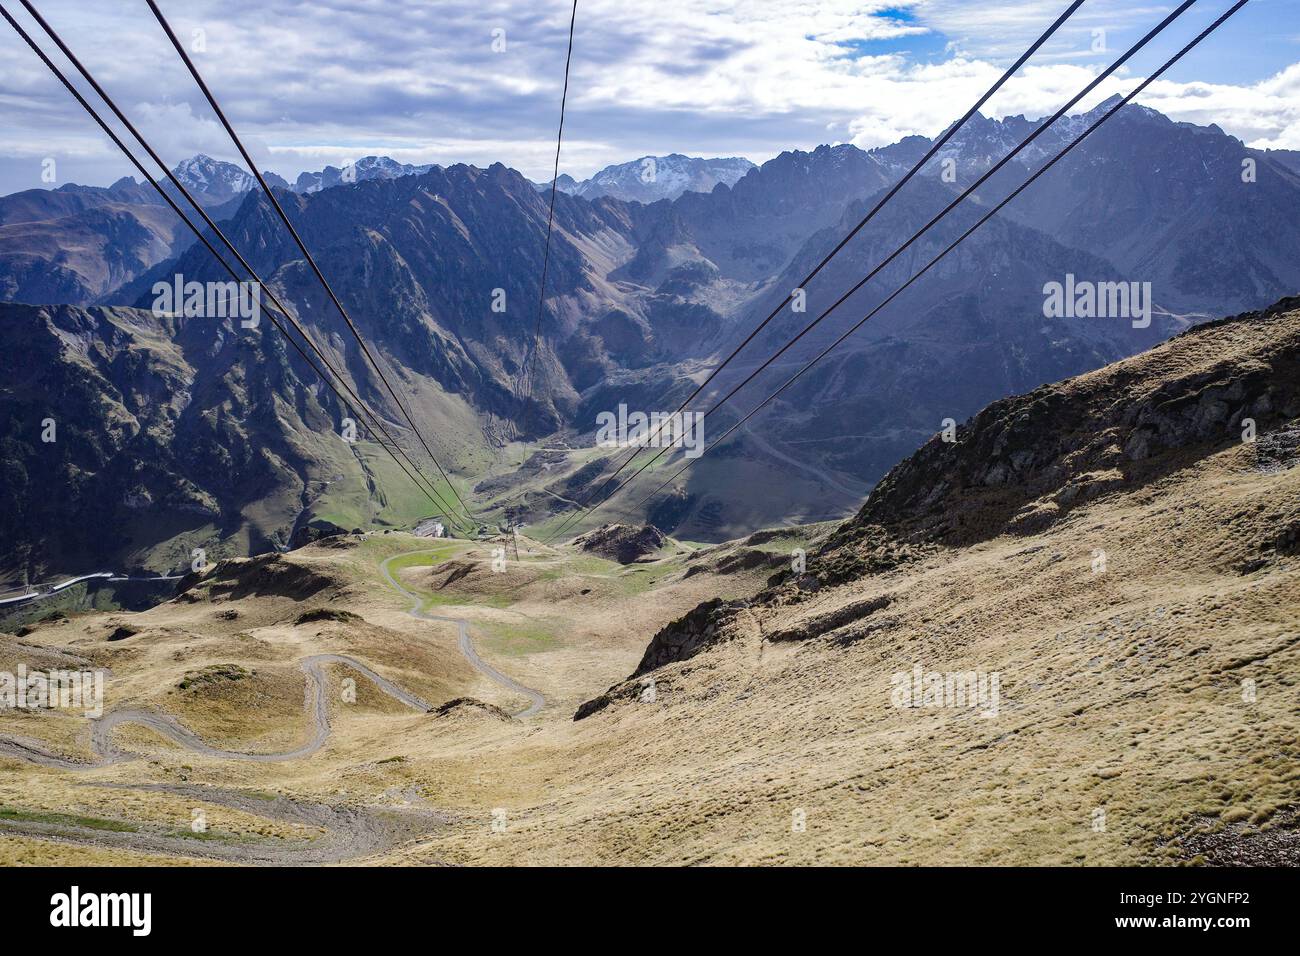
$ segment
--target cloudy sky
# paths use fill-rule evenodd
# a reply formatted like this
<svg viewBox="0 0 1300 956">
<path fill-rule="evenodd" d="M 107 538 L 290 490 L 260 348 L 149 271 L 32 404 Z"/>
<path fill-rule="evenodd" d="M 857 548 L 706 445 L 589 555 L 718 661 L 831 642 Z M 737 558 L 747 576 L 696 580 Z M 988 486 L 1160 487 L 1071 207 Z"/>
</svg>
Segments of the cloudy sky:
<svg viewBox="0 0 1300 956">
<path fill-rule="evenodd" d="M 1064 0 L 707 0 L 579 0 L 561 171 L 582 178 L 603 166 L 648 154 L 741 155 L 760 162 L 786 149 L 844 142 L 873 147 L 915 132 L 933 136 L 964 111 L 1029 42 L 1068 5 Z M 568 0 L 160 0 L 160 4 L 261 164 L 291 179 L 299 172 L 378 153 L 416 163 L 505 162 L 537 180 L 550 178 L 570 7 Z M 1295 0 L 1253 0 L 1141 100 L 1181 121 L 1216 123 L 1253 146 L 1300 149 L 1300 4 Z M 38 0 L 39 9 L 171 163 L 200 152 L 235 161 L 237 157 L 142 0 Z M 42 160 L 55 158 L 59 181 L 106 185 L 131 169 L 8 26 L 0 22 L 0 193 L 41 185 Z M 985 111 L 996 115 L 1049 114 L 1176 4 L 1135 0 L 1090 0 Z M 1231 0 L 1201 0 L 1097 95 L 1124 92 L 1228 6 Z M 39 32 L 16 0 L 4 5 L 31 30 Z"/>
</svg>

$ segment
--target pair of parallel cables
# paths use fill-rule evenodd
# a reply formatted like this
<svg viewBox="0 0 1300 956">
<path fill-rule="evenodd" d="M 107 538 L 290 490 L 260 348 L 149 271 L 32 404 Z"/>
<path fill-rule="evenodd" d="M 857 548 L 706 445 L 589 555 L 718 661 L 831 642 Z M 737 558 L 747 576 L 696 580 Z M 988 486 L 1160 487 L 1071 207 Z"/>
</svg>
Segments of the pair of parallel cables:
<svg viewBox="0 0 1300 956">
<path fill-rule="evenodd" d="M 701 415 L 710 415 L 832 313 L 841 304 L 912 245 L 1132 57 L 1194 4 L 1195 0 L 1186 0 L 1033 132 L 835 302 Z M 705 449 L 705 455 L 772 401 L 993 216 L 1237 12 L 1248 0 L 1240 0 L 1060 151 L 1011 194 L 889 296 Z M 948 129 L 910 170 L 822 260 L 800 284 L 801 289 L 838 253 L 917 172 L 921 170 L 961 127 L 1081 5 L 1076 1 L 1053 23 L 956 124 Z M 667 444 L 612 490 L 604 491 L 657 436 L 657 432 L 639 445 L 546 539 L 550 542 L 627 486 L 673 446 Z M 795 295 L 793 291 L 695 390 L 669 419 L 680 413 L 741 350 L 761 332 Z M 637 504 L 648 502 L 704 455 L 688 459 L 685 465 Z"/>
<path fill-rule="evenodd" d="M 83 64 L 29 0 L 20 0 L 27 11 L 138 143 L 249 277 L 263 289 L 277 312 L 297 332 L 306 348 L 299 344 L 273 313 L 267 313 L 274 327 L 281 332 L 316 375 L 336 395 L 344 407 L 351 407 L 376 432 L 376 441 L 434 506 L 437 514 L 463 533 L 472 533 L 475 520 L 354 323 L 236 133 L 216 99 L 155 2 L 146 1 L 225 128 L 272 205 L 361 348 L 362 354 L 384 385 L 402 415 L 437 468 L 459 507 L 459 513 L 420 469 L 380 419 L 357 394 L 274 293 Z M 177 203 L 101 115 L 2 4 L 0 14 L 93 119 L 232 278 L 244 281 L 203 231 Z M 309 350 L 330 375 L 314 362 Z"/>
</svg>

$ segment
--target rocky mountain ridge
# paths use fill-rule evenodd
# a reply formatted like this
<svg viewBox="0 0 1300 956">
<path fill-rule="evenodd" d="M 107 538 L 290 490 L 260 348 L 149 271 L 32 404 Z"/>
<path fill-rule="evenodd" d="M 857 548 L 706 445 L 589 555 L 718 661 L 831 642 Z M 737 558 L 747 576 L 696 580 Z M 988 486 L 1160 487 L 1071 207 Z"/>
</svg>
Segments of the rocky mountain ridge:
<svg viewBox="0 0 1300 956">
<path fill-rule="evenodd" d="M 772 576 L 768 589 L 752 600 L 705 602 L 656 633 L 632 676 L 579 707 L 574 719 L 583 720 L 621 701 L 635 700 L 644 681 L 660 668 L 689 660 L 752 629 L 756 610 L 795 609 L 816 594 L 820 598 L 868 579 L 1003 536 L 1030 537 L 1065 521 L 1074 509 L 1146 489 L 1154 499 L 1163 485 L 1226 449 L 1245 448 L 1257 472 L 1283 471 L 1300 467 L 1300 297 L 1289 297 L 1268 308 L 1201 325 L 1149 351 L 1086 374 L 992 403 L 948 436 L 937 435 L 887 473 L 857 513 L 807 554 L 804 574 L 787 569 Z M 1240 516 L 1244 559 L 1235 565 L 1238 574 L 1253 574 L 1300 554 L 1300 514 L 1296 501 L 1277 501 Z M 845 605 L 833 613 L 801 618 L 797 629 L 764 628 L 764 641 L 806 640 L 834 632 L 847 644 L 864 638 L 876 627 L 888 627 L 889 594 Z M 1105 552 L 1093 552 L 1094 573 L 1106 572 Z"/>
<path fill-rule="evenodd" d="M 668 410 L 786 295 L 926 147 L 925 137 L 911 137 L 876 151 L 843 145 L 783 153 L 733 183 L 649 203 L 558 194 L 541 316 L 537 313 L 550 198 L 513 169 L 459 165 L 411 171 L 376 160 L 373 177 L 311 192 L 282 194 L 285 207 L 364 335 L 436 434 L 435 444 L 459 474 L 471 475 L 520 437 L 574 450 L 475 482 L 498 515 L 543 522 L 607 468 L 587 455 L 599 412 L 620 406 Z M 1213 128 L 1174 123 L 1148 109 L 1130 106 L 719 449 L 628 520 L 693 540 L 725 540 L 783 519 L 818 522 L 844 516 L 887 471 L 950 420 L 962 421 L 989 402 L 1141 352 L 1201 318 L 1260 305 L 1300 285 L 1300 178 L 1285 164 Z M 11 298 L 149 309 L 154 281 L 228 279 L 203 250 L 188 245 L 163 207 L 127 179 L 109 188 L 30 191 L 0 200 L 0 284 Z M 1034 121 L 977 117 L 950 146 L 957 181 L 946 182 L 940 163 L 920 174 L 806 289 L 808 312 L 782 314 L 699 402 L 712 402 L 933 215 Z M 394 421 L 400 416 L 263 197 L 247 191 L 211 209 L 366 400 Z M 821 327 L 708 421 L 712 437 L 900 284 L 1046 155 L 1037 150 L 1011 166 L 841 307 Z M 1067 320 L 1044 316 L 1044 288 L 1068 277 L 1149 285 L 1149 325 L 1128 316 Z M 265 527 L 264 542 L 296 518 L 308 480 L 298 473 L 298 499 Z M 305 518 L 351 529 L 365 522 L 368 504 L 341 515 Z M 1043 149 L 1089 121 L 1086 114 L 1043 136 Z M 540 336 L 527 390 L 518 387 L 540 317 Z M 241 181 L 213 170 L 193 172 L 232 189 Z M 308 371 L 289 357 L 294 376 L 319 391 Z M 1257 162 L 1253 181 L 1242 179 L 1243 159 Z M 23 400 L 54 405 L 56 397 L 37 392 Z M 223 353 L 210 328 L 202 347 Z"/>
</svg>

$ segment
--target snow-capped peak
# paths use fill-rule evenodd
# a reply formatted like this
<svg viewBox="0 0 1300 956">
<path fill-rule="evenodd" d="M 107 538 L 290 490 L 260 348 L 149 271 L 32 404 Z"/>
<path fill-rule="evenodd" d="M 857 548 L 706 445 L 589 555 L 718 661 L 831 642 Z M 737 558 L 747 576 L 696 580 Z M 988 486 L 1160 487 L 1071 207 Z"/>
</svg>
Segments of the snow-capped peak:
<svg viewBox="0 0 1300 956">
<path fill-rule="evenodd" d="M 173 175 L 191 191 L 200 192 L 214 198 L 227 198 L 252 189 L 256 183 L 254 177 L 234 164 L 217 160 L 202 153 L 176 164 L 172 171 Z"/>
<path fill-rule="evenodd" d="M 559 185 L 565 191 L 590 199 L 608 195 L 621 199 L 651 202 L 661 199 L 674 199 L 688 191 L 709 192 L 718 184 L 732 185 L 754 167 L 753 163 L 741 157 L 709 158 L 690 157 L 680 154 L 670 154 L 666 156 L 644 156 L 629 162 L 606 167 L 587 180 L 576 183 L 562 181 Z"/>
<path fill-rule="evenodd" d="M 293 187 L 298 192 L 311 193 L 337 185 L 379 179 L 389 179 L 426 173 L 434 168 L 433 164 L 417 165 L 401 163 L 387 156 L 369 155 L 343 167 L 327 166 L 319 172 L 302 172 Z"/>
</svg>

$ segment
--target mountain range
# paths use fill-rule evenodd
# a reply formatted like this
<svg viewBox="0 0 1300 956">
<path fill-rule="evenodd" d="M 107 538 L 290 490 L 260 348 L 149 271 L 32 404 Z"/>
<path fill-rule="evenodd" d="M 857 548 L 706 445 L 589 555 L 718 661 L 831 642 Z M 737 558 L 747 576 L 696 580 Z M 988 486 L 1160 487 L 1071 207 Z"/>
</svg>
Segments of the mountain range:
<svg viewBox="0 0 1300 956">
<path fill-rule="evenodd" d="M 113 583 L 82 582 L 9 605 L 0 624 L 0 673 L 36 674 L 92 664 L 103 678 L 96 708 L 0 707 L 0 761 L 5 773 L 0 865 L 236 864 L 241 865 L 784 865 L 1192 867 L 1198 884 L 1220 867 L 1292 867 L 1298 862 L 1295 692 L 1300 658 L 1300 296 L 1263 310 L 1203 323 L 1136 356 L 993 403 L 959 424 L 956 442 L 937 435 L 898 463 L 843 521 L 772 527 L 710 546 L 615 523 L 552 547 L 523 532 L 437 540 L 387 528 L 331 535 L 285 553 L 207 562 L 143 608 L 126 608 Z M 119 338 L 153 333 L 201 345 L 205 328 L 136 328 L 131 310 L 51 311 L 46 320 L 90 354 Z M 121 420 L 179 421 L 178 430 L 203 430 L 164 380 L 152 415 L 148 396 L 123 396 Z M 238 460 L 228 476 L 247 500 L 266 471 Z M 76 401 L 96 401 L 111 385 L 116 355 Z M 164 379 L 181 360 L 156 341 L 150 363 Z M 106 514 L 84 536 L 112 534 Z M 31 330 L 31 315 L 4 316 Z"/>
<path fill-rule="evenodd" d="M 409 167 L 380 158 L 358 162 L 353 184 L 331 170 L 272 186 L 366 339 L 392 370 L 448 467 L 488 518 L 507 516 L 543 527 L 611 470 L 608 453 L 592 447 L 597 414 L 619 406 L 669 411 L 799 282 L 929 146 L 921 136 L 873 150 L 844 145 L 787 151 L 756 168 L 743 161 L 657 157 L 653 184 L 641 180 L 642 160 L 611 167 L 582 183 L 559 183 L 536 356 L 526 392 L 516 388 L 530 351 L 545 252 L 550 192 L 503 165 Z M 1152 110 L 1130 105 L 724 445 L 647 503 L 637 503 L 654 485 L 629 489 L 611 511 L 691 539 L 720 540 L 780 520 L 822 520 L 846 515 L 886 471 L 951 420 L 961 421 L 989 402 L 1135 354 L 1205 318 L 1260 307 L 1300 287 L 1300 174 L 1287 154 L 1252 150 L 1218 128 L 1174 122 Z M 105 189 L 69 186 L 0 198 L 0 299 L 0 330 L 9 367 L 0 392 L 9 466 L 0 494 L 10 515 L 8 574 L 117 562 L 170 568 L 197 542 L 230 554 L 287 546 L 297 528 L 381 521 L 397 527 L 421 512 L 419 500 L 398 500 L 373 445 L 345 446 L 333 434 L 345 413 L 267 326 L 250 336 L 228 322 L 153 316 L 151 286 L 161 279 L 226 279 L 139 185 L 126 180 Z M 976 118 L 805 289 L 807 313 L 784 310 L 693 407 L 707 408 L 1035 127 L 1026 117 Z M 261 194 L 223 165 L 200 156 L 180 168 L 235 243 L 310 329 L 316 343 L 396 429 L 400 418 Z M 707 422 L 706 437 L 716 436 L 928 261 L 1097 114 L 1065 119 L 835 312 Z M 1067 280 L 1150 284 L 1151 321 L 1046 318 L 1043 288 Z M 38 423 L 53 411 L 79 435 L 74 446 L 40 448 Z M 33 499 L 36 488 L 62 489 L 58 514 Z M 41 521 L 65 522 L 59 546 Z"/>
<path fill-rule="evenodd" d="M 686 192 L 710 192 L 718 184 L 732 186 L 756 165 L 741 157 L 704 159 L 675 153 L 665 156 L 645 156 L 629 162 L 607 166 L 589 178 L 579 181 L 564 173 L 555 180 L 558 188 L 567 193 L 589 199 L 608 196 L 624 200 L 648 203 L 663 199 L 675 200 Z M 537 184 L 540 190 L 549 189 L 549 184 Z"/>
<path fill-rule="evenodd" d="M 756 165 L 741 157 L 709 159 L 673 154 L 665 156 L 648 155 L 629 162 L 608 166 L 581 182 L 563 173 L 556 180 L 559 191 L 589 199 L 605 196 L 647 203 L 663 199 L 676 199 L 686 191 L 710 192 L 719 182 L 730 187 Z M 385 156 L 368 155 L 344 167 L 328 165 L 322 170 L 301 172 L 293 183 L 270 171 L 263 172 L 270 186 L 309 194 L 348 183 L 422 175 L 435 168 L 434 164 L 410 165 Z M 172 171 L 195 195 L 212 204 L 220 204 L 257 186 L 254 178 L 236 165 L 199 154 L 175 166 Z M 539 191 L 549 190 L 550 182 L 534 184 Z"/>
</svg>

